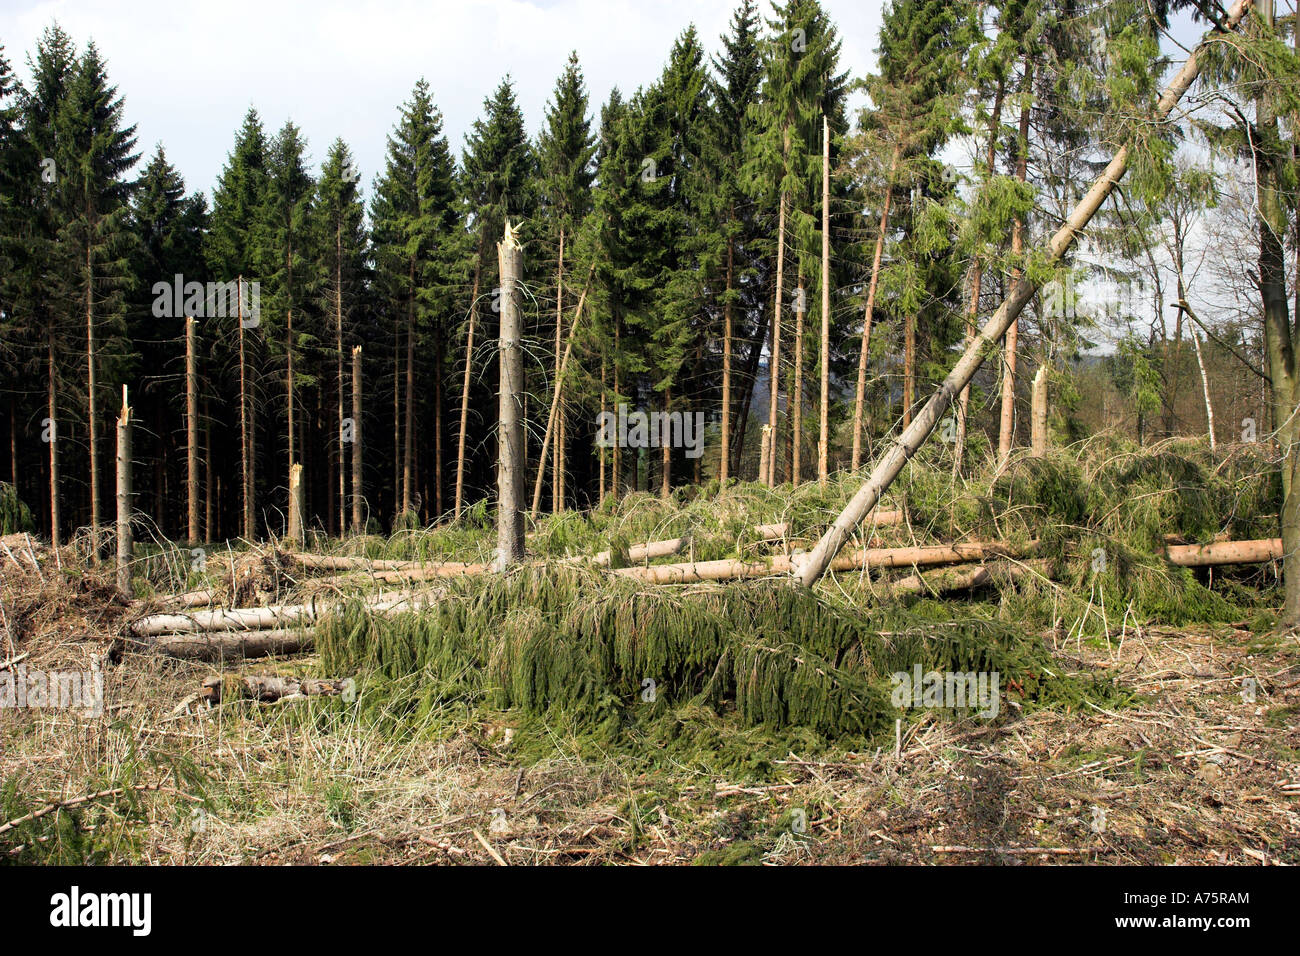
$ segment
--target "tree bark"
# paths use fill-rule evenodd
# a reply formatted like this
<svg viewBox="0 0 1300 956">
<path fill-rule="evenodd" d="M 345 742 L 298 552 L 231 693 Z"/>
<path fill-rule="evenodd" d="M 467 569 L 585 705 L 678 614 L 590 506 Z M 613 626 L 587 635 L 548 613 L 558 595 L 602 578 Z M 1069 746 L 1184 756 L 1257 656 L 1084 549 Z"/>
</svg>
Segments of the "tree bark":
<svg viewBox="0 0 1300 956">
<path fill-rule="evenodd" d="M 289 498 L 287 528 L 286 537 L 300 545 L 305 541 L 304 492 L 302 477 L 303 466 L 295 462 L 290 468 L 289 479 Z"/>
<path fill-rule="evenodd" d="M 404 442 L 402 462 L 402 514 L 405 515 L 412 510 L 414 435 L 414 369 L 415 347 L 415 324 L 414 313 L 416 293 L 415 286 L 415 258 L 411 257 L 409 268 L 409 295 L 406 330 L 405 408 L 404 431 Z"/>
<path fill-rule="evenodd" d="M 802 446 L 804 342 L 806 305 L 804 281 L 801 272 L 798 281 L 798 297 L 799 307 L 795 312 L 794 362 L 791 407 L 792 430 L 791 463 L 790 475 L 792 484 L 796 486 L 801 482 Z"/>
<path fill-rule="evenodd" d="M 797 576 L 802 585 L 811 586 L 826 572 L 848 536 L 884 493 L 927 438 L 958 393 L 969 381 L 1038 289 L 1024 274 L 1014 284 L 1009 296 L 996 311 L 913 422 L 883 456 L 868 479 L 811 552 L 798 563 Z M 1130 146 L 1122 147 L 1051 239 L 1046 250 L 1048 263 L 1057 263 L 1110 194 L 1127 169 Z M 1200 72 L 1205 39 L 1191 53 L 1162 94 L 1155 111 L 1154 120 L 1164 121 Z M 1228 17 L 1214 32 L 1235 29 L 1248 8 L 1251 0 L 1238 0 Z M 1296 588 L 1300 594 L 1300 576 Z"/>
</svg>

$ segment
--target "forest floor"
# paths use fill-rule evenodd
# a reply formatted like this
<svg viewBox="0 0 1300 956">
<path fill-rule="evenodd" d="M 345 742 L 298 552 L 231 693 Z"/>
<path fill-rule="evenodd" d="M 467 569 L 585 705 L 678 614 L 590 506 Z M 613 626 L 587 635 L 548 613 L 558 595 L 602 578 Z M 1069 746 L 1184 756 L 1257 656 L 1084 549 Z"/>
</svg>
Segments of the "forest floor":
<svg viewBox="0 0 1300 956">
<path fill-rule="evenodd" d="M 394 740 L 311 699 L 267 705 L 246 701 L 195 707 L 191 698 L 214 668 L 122 651 L 121 622 L 129 610 L 96 571 L 64 579 L 16 570 L 17 562 L 0 554 L 7 566 L 0 593 L 0 666 L 81 671 L 104 659 L 104 713 L 41 709 L 0 711 L 0 861 L 249 864 L 463 863 L 525 865 L 739 863 L 1300 864 L 1300 639 L 1293 633 L 1253 632 L 1248 625 L 1126 628 L 1100 640 L 1043 636 L 1062 672 L 1109 675 L 1135 702 L 1119 709 L 1014 711 L 995 723 L 923 716 L 902 722 L 899 742 L 865 752 L 841 748 L 773 756 L 765 771 L 742 780 L 665 759 L 652 771 L 622 751 L 594 757 L 556 726 L 549 755 L 515 754 L 509 718 L 474 719 L 435 739 Z M 242 673 L 317 674 L 317 658 L 244 663 Z M 5 829 L 4 820 L 44 810 L 38 819 Z M 94 793 L 100 796 L 60 810 L 59 802 Z"/>
</svg>

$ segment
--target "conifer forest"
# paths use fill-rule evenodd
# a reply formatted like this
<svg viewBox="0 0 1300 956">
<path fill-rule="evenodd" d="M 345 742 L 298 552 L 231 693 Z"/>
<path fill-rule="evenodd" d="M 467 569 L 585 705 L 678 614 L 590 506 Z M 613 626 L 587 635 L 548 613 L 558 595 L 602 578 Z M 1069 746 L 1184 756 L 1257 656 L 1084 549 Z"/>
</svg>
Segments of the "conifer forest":
<svg viewBox="0 0 1300 956">
<path fill-rule="evenodd" d="M 1300 11 L 1295 0 L 743 0 L 690 3 L 432 3 L 430 16 L 483 32 L 473 58 L 447 53 L 393 1 L 363 14 L 315 7 L 281 70 L 245 76 L 238 56 L 140 58 L 208 9 L 141 11 L 133 40 L 75 0 L 0 14 L 0 864 L 543 864 L 1280 865 L 1300 863 Z M 390 102 L 358 64 L 348 105 L 325 106 L 311 39 L 346 21 L 359 64 L 383 61 L 407 92 Z M 50 926 L 99 926 L 95 901 L 76 889 L 49 914 Z M 1230 894 L 1189 918 L 1249 927 L 1249 908 Z M 1097 914 L 1111 929 L 1137 899 L 1109 888 Z M 265 31 L 275 40 L 289 5 L 269 4 Z M 389 51 L 377 59 L 369 38 L 406 32 Z"/>
</svg>

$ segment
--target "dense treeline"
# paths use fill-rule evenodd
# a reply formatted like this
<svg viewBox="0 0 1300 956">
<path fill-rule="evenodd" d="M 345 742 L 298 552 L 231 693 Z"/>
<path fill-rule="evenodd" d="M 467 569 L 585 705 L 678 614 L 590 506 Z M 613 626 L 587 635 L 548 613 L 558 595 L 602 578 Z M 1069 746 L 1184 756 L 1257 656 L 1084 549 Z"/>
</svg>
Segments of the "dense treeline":
<svg viewBox="0 0 1300 956">
<path fill-rule="evenodd" d="M 529 482 L 546 510 L 593 504 L 607 495 L 715 480 L 805 481 L 861 464 L 943 375 L 961 345 L 1023 269 L 1053 288 L 1018 322 L 942 431 L 958 471 L 989 455 L 1004 461 L 1029 435 L 1029 381 L 1041 371 L 1052 385 L 1052 427 L 1063 440 L 1113 426 L 1140 440 L 1213 431 L 1216 404 L 1225 441 L 1252 417 L 1262 438 L 1282 417 L 1258 377 L 1266 364 L 1262 299 L 1231 300 L 1259 251 L 1253 208 L 1210 164 L 1248 170 L 1265 149 L 1274 175 L 1282 292 L 1289 281 L 1282 246 L 1297 247 L 1294 92 L 1271 99 L 1273 139 L 1260 140 L 1254 90 L 1240 94 L 1249 112 L 1203 110 L 1172 128 L 1144 126 L 1169 62 L 1160 37 L 1178 8 L 1214 20 L 1215 2 L 896 0 L 884 14 L 876 76 L 850 76 L 835 23 L 815 0 L 786 0 L 765 12 L 742 0 L 713 57 L 692 26 L 679 34 L 655 83 L 592 103 L 576 53 L 558 78 L 536 137 L 530 137 L 509 76 L 488 97 L 459 154 L 447 138 L 434 91 L 421 79 L 398 109 L 382 168 L 366 186 L 346 142 L 331 143 L 318 170 L 293 122 L 272 131 L 249 109 L 211 197 L 189 192 L 161 146 L 146 157 L 98 52 L 51 25 L 29 56 L 31 83 L 20 84 L 0 47 L 0 433 L 7 436 L 7 474 L 48 534 L 105 522 L 111 493 L 111 425 L 126 385 L 135 411 L 138 509 L 166 536 L 206 540 L 283 531 L 291 465 L 303 464 L 308 522 L 333 534 L 372 522 L 386 529 L 460 516 L 493 496 L 499 288 L 496 246 L 509 222 L 525 246 Z M 1138 142 L 1132 173 L 1073 263 L 1048 275 L 1033 252 L 1120 142 Z M 706 416 L 706 449 L 597 447 L 598 415 L 620 408 Z M 1296 75 L 1284 37 L 1295 16 L 1255 22 L 1259 72 Z M 571 352 L 549 444 L 544 439 L 564 353 Z M 1083 357 L 1106 334 L 1120 343 L 1099 362 Z M 1241 80 L 1243 67 L 1224 56 L 1215 82 Z M 869 104 L 855 114 L 849 103 L 860 88 Z"/>
</svg>

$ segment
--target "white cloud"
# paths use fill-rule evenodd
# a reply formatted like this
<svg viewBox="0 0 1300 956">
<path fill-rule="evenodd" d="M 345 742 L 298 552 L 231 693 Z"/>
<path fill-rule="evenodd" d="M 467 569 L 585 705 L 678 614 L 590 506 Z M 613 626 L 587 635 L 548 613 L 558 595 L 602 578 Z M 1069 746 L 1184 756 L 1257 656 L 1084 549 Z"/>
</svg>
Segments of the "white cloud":
<svg viewBox="0 0 1300 956">
<path fill-rule="evenodd" d="M 190 188 L 212 188 L 248 105 L 255 105 L 270 133 L 290 118 L 303 129 L 317 164 L 336 136 L 351 146 L 366 185 L 381 166 L 388 132 L 417 78 L 425 77 L 444 116 L 450 142 L 458 158 L 467 130 L 502 77 L 510 72 L 531 134 L 535 134 L 551 91 L 571 49 L 577 49 L 592 96 L 592 117 L 615 84 L 627 94 L 658 77 L 677 35 L 693 21 L 708 51 L 716 52 L 735 5 L 731 0 L 421 0 L 373 0 L 363 3 L 328 0 L 312 3 L 241 0 L 185 4 L 170 0 L 145 0 L 129 4 L 99 0 L 18 1 L 0 11 L 0 41 L 19 75 L 27 79 L 26 61 L 41 31 L 56 19 L 80 47 L 92 38 L 108 62 L 109 75 L 125 98 L 128 122 L 136 123 L 143 158 L 161 141 Z M 882 4 L 857 0 L 827 0 L 826 6 L 842 34 L 844 67 L 857 77 L 872 69 Z"/>
</svg>

